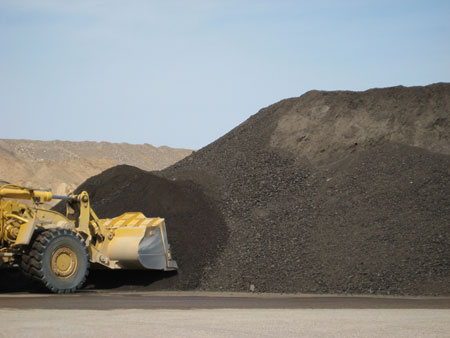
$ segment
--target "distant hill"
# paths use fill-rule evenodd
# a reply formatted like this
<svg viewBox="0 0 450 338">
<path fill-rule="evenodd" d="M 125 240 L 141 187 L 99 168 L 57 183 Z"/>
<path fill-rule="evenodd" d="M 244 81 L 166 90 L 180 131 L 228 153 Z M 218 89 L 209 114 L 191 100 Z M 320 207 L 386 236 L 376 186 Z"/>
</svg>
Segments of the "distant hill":
<svg viewBox="0 0 450 338">
<path fill-rule="evenodd" d="M 63 195 L 72 191 L 80 184 L 88 178 L 116 165 L 125 164 L 135 166 L 144 170 L 160 170 L 167 167 L 189 155 L 193 151 L 186 149 L 177 149 L 164 146 L 160 147 L 155 147 L 149 144 L 136 145 L 124 143 L 88 142 L 47 141 L 0 139 L 0 179 L 16 184 L 38 187 L 51 188 L 55 194 Z"/>
</svg>

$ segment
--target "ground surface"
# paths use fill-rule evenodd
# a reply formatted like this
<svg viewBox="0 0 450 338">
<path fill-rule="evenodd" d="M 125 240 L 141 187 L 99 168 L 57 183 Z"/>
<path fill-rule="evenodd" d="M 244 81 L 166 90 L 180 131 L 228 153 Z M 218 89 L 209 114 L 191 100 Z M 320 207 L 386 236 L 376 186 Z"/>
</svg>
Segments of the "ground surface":
<svg viewBox="0 0 450 338">
<path fill-rule="evenodd" d="M 450 309 L 450 297 L 382 297 L 321 295 L 267 294 L 200 292 L 108 292 L 90 291 L 67 295 L 16 293 L 7 293 L 0 295 L 0 308 L 21 309 L 99 310 L 128 309 L 178 309 L 182 310 L 193 309 L 224 309 L 228 308 L 239 309 Z"/>
<path fill-rule="evenodd" d="M 5 294 L 0 297 L 0 337 L 153 337 L 409 337 L 450 337 L 450 298 L 400 298 L 276 295 L 177 293 L 96 293 L 90 292 L 66 296 L 33 294 Z"/>
</svg>

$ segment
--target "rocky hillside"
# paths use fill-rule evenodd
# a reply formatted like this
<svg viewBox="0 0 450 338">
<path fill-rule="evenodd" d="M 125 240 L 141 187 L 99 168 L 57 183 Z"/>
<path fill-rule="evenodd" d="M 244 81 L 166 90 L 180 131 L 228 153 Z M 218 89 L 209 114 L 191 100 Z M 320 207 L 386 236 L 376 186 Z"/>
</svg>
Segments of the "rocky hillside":
<svg viewBox="0 0 450 338">
<path fill-rule="evenodd" d="M 22 140 L 0 139 L 0 179 L 8 181 L 12 183 L 24 185 L 51 188 L 55 194 L 63 195 L 72 191 L 86 179 L 114 166 L 121 164 L 129 164 L 145 170 L 159 170 L 169 166 L 190 154 L 191 150 L 165 147 L 155 147 L 149 144 L 135 145 L 124 143 L 90 142 L 44 141 Z"/>
</svg>

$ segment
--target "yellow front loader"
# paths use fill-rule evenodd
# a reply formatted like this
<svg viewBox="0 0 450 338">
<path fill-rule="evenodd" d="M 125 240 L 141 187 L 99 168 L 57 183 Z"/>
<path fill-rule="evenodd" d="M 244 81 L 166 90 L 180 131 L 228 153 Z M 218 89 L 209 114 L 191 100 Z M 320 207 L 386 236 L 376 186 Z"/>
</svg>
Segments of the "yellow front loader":
<svg viewBox="0 0 450 338">
<path fill-rule="evenodd" d="M 90 263 L 95 263 L 111 269 L 155 269 L 168 271 L 178 269 L 177 264 L 172 258 L 169 244 L 168 244 L 164 218 L 148 218 L 138 212 L 129 212 L 112 219 L 99 219 L 90 206 L 89 195 L 84 190 L 80 195 L 54 196 L 50 190 L 36 189 L 14 185 L 0 181 L 0 267 L 11 266 L 20 266 L 25 274 L 37 280 L 54 293 L 71 293 L 82 286 L 87 276 Z M 61 199 L 66 201 L 66 215 L 40 207 L 53 199 Z M 30 205 L 18 202 L 19 199 L 30 200 Z"/>
</svg>

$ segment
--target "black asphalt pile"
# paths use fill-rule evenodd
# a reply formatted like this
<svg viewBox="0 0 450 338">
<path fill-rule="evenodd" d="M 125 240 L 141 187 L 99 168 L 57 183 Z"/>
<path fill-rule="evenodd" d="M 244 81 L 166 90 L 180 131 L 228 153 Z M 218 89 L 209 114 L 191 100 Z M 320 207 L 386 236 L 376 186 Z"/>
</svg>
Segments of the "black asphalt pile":
<svg viewBox="0 0 450 338">
<path fill-rule="evenodd" d="M 425 87 L 397 87 L 356 92 L 339 91 L 335 92 L 311 91 L 299 97 L 285 100 L 263 109 L 221 138 L 162 172 L 151 173 L 125 166 L 116 167 L 90 179 L 79 188 L 90 192 L 94 207 L 100 217 L 114 217 L 126 211 L 142 211 L 148 216 L 165 217 L 170 242 L 180 267 L 179 275 L 149 274 L 147 282 L 135 283 L 132 287 L 167 289 L 193 289 L 270 292 L 343 293 L 373 294 L 450 295 L 450 84 L 436 84 Z M 90 279 L 91 285 L 101 285 L 101 278 L 98 274 Z M 116 274 L 107 277 L 110 281 L 120 275 Z"/>
</svg>

